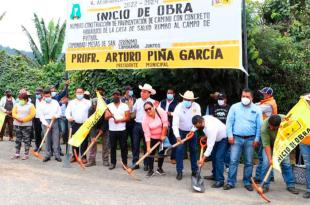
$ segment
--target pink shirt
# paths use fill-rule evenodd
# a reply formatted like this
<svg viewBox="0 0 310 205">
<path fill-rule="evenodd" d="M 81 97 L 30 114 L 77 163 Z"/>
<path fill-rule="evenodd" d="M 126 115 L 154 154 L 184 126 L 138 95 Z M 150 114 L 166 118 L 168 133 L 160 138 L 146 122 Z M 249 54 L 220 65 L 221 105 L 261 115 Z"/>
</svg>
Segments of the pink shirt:
<svg viewBox="0 0 310 205">
<path fill-rule="evenodd" d="M 158 107 L 156 109 L 160 115 L 161 119 L 159 117 L 157 113 L 155 111 L 155 118 L 148 116 L 145 112 L 142 123 L 142 127 L 144 132 L 146 142 L 150 141 L 151 137 L 153 139 L 160 139 L 162 131 L 162 127 L 168 127 L 168 119 L 167 114 L 162 108 Z"/>
</svg>

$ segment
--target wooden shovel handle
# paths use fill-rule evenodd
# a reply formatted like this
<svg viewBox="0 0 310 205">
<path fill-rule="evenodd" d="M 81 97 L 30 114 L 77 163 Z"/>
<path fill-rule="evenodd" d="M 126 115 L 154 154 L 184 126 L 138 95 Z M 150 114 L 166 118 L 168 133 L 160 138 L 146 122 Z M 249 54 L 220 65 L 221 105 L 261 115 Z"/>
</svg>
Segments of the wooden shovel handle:
<svg viewBox="0 0 310 205">
<path fill-rule="evenodd" d="M 96 143 L 98 139 L 102 134 L 103 133 L 98 133 L 95 138 L 94 137 L 92 141 L 81 157 L 82 158 L 88 153 L 92 146 Z"/>
<path fill-rule="evenodd" d="M 52 119 L 49 125 L 49 127 L 46 131 L 44 136 L 38 149 L 39 151 L 41 149 L 46 138 L 47 137 L 50 130 L 55 120 L 56 119 Z"/>
<path fill-rule="evenodd" d="M 150 150 L 150 152 L 148 152 L 141 157 L 135 164 L 136 165 L 140 164 L 143 160 L 147 157 L 160 145 L 161 141 L 158 141 Z"/>
</svg>

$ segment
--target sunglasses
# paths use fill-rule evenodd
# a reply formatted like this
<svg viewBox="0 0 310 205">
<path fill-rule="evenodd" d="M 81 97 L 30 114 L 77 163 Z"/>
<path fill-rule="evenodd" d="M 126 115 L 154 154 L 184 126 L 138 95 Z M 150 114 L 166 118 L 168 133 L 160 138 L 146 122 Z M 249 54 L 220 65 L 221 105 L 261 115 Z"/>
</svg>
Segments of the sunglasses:
<svg viewBox="0 0 310 205">
<path fill-rule="evenodd" d="M 146 108 L 145 111 L 146 112 L 151 111 L 152 110 L 151 106 L 150 108 Z"/>
</svg>

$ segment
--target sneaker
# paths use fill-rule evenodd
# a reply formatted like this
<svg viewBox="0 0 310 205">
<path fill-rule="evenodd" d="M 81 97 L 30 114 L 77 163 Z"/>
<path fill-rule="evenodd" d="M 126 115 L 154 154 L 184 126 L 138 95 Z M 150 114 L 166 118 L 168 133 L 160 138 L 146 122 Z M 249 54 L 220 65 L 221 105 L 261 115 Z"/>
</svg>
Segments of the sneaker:
<svg viewBox="0 0 310 205">
<path fill-rule="evenodd" d="M 58 162 L 62 162 L 62 159 L 60 157 L 56 157 L 55 160 Z"/>
<path fill-rule="evenodd" d="M 227 185 L 223 186 L 223 190 L 229 190 L 235 188 L 231 185 L 229 184 L 225 184 Z"/>
<path fill-rule="evenodd" d="M 310 191 L 306 192 L 303 194 L 303 198 L 309 199 L 310 197 L 310 192 L 308 192 Z"/>
<path fill-rule="evenodd" d="M 178 172 L 180 173 L 177 173 L 176 179 L 178 180 L 182 180 L 182 172 Z"/>
<path fill-rule="evenodd" d="M 87 167 L 91 167 L 96 165 L 96 162 L 92 161 L 90 161 L 84 166 Z"/>
<path fill-rule="evenodd" d="M 19 154 L 16 154 L 10 158 L 13 159 L 11 160 L 18 159 L 20 158 L 20 155 Z"/>
<path fill-rule="evenodd" d="M 111 164 L 109 168 L 109 170 L 111 170 L 115 169 L 116 165 L 115 164 Z"/>
<path fill-rule="evenodd" d="M 243 187 L 249 191 L 253 191 L 253 189 L 252 185 L 246 185 Z"/>
<path fill-rule="evenodd" d="M 159 176 L 165 175 L 166 175 L 166 174 L 162 168 L 158 168 L 156 171 L 156 174 L 161 175 Z"/>
<path fill-rule="evenodd" d="M 22 160 L 28 160 L 29 159 L 29 155 L 27 154 L 25 154 L 22 158 Z"/>
<path fill-rule="evenodd" d="M 149 177 L 151 177 L 155 175 L 155 174 L 153 170 L 149 170 L 146 176 Z"/>
<path fill-rule="evenodd" d="M 209 180 L 215 180 L 215 177 L 212 175 L 208 176 L 204 176 L 203 178 Z"/>
<path fill-rule="evenodd" d="M 224 186 L 224 182 L 216 182 L 210 187 L 215 188 L 220 188 Z"/>
<path fill-rule="evenodd" d="M 134 166 L 135 171 L 136 169 L 140 169 L 140 167 L 141 166 L 138 165 Z"/>
<path fill-rule="evenodd" d="M 45 157 L 43 160 L 43 162 L 46 162 L 50 160 L 50 157 Z"/>
<path fill-rule="evenodd" d="M 149 169 L 147 165 L 144 165 L 143 171 L 144 170 L 145 171 L 149 171 Z"/>
<path fill-rule="evenodd" d="M 197 177 L 197 172 L 192 172 L 191 176 L 196 177 Z"/>
<path fill-rule="evenodd" d="M 287 191 L 288 191 L 293 194 L 297 194 L 295 195 L 299 194 L 299 192 L 295 187 L 287 187 Z"/>
</svg>

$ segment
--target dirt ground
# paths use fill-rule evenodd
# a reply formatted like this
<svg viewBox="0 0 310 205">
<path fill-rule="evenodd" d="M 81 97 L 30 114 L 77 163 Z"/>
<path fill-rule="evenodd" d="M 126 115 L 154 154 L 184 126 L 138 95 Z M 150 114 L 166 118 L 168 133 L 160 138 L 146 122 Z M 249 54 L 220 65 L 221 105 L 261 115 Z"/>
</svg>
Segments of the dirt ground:
<svg viewBox="0 0 310 205">
<path fill-rule="evenodd" d="M 97 166 L 81 170 L 77 164 L 72 164 L 72 168 L 64 168 L 62 163 L 56 162 L 54 159 L 45 163 L 31 156 L 29 160 L 24 161 L 20 160 L 11 160 L 10 158 L 14 152 L 14 142 L 5 141 L 0 143 L 0 204 L 13 204 L 34 205 L 39 204 L 50 205 L 75 204 L 73 205 L 100 204 L 185 204 L 189 205 L 210 204 L 218 205 L 223 204 L 243 204 L 252 205 L 265 204 L 255 192 L 249 192 L 244 189 L 241 182 L 242 176 L 242 167 L 239 168 L 237 188 L 227 191 L 211 188 L 212 182 L 205 180 L 206 188 L 205 193 L 196 193 L 192 191 L 191 186 L 189 161 L 185 159 L 185 167 L 183 181 L 176 181 L 175 165 L 165 162 L 164 169 L 168 175 L 165 176 L 155 176 L 151 178 L 146 178 L 143 170 L 138 170 L 134 173 L 141 181 L 135 180 L 128 176 L 121 166 L 119 154 L 116 170 L 110 170 L 103 166 L 100 158 L 97 159 Z M 287 192 L 280 173 L 276 173 L 276 178 L 275 182 L 271 184 L 271 190 L 267 195 L 274 204 L 284 205 L 289 204 L 310 204 L 310 201 L 302 198 L 302 194 L 305 190 L 305 186 L 297 186 L 302 192 L 298 195 L 293 195 Z M 210 162 L 204 167 L 203 174 L 210 175 Z M 102 155 L 98 153 L 98 158 Z"/>
</svg>

